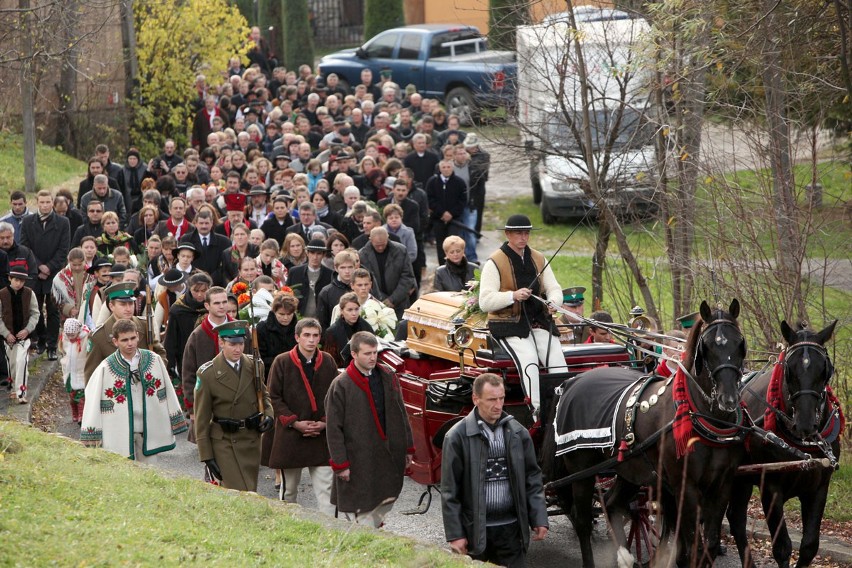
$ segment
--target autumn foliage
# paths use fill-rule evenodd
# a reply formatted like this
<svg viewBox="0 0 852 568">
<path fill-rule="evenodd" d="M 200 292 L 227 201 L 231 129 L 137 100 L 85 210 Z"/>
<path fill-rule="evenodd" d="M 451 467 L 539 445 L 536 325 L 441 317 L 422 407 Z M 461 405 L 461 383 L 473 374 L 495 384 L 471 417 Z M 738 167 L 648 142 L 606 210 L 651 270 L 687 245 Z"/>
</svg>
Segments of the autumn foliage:
<svg viewBox="0 0 852 568">
<path fill-rule="evenodd" d="M 213 88 L 226 80 L 222 72 L 227 69 L 229 58 L 234 55 L 245 57 L 248 48 L 247 39 L 249 32 L 247 22 L 236 7 L 223 0 L 160 0 L 156 2 L 134 2 L 134 8 L 139 76 L 136 96 L 132 104 L 133 116 L 131 128 L 131 143 L 142 150 L 143 155 L 152 155 L 159 151 L 165 138 L 175 138 L 178 147 L 187 147 L 192 118 L 191 102 L 198 97 L 194 86 L 197 74 L 205 75 L 209 87 Z"/>
</svg>

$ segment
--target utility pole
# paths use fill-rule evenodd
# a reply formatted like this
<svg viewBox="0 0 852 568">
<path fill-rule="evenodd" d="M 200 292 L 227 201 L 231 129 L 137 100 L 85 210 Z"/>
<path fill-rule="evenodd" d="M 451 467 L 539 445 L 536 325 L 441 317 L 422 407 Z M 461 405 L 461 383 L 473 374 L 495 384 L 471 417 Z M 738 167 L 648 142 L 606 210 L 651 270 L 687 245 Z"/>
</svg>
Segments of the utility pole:
<svg viewBox="0 0 852 568">
<path fill-rule="evenodd" d="M 33 88 L 32 82 L 34 70 L 32 68 L 34 62 L 31 32 L 37 27 L 32 25 L 33 16 L 30 5 L 30 0 L 19 0 L 18 5 L 20 11 L 22 35 L 21 39 L 22 43 L 21 48 L 24 55 L 21 71 L 21 93 L 23 138 L 25 190 L 28 193 L 34 193 L 37 187 L 36 166 L 36 143 Z"/>
</svg>

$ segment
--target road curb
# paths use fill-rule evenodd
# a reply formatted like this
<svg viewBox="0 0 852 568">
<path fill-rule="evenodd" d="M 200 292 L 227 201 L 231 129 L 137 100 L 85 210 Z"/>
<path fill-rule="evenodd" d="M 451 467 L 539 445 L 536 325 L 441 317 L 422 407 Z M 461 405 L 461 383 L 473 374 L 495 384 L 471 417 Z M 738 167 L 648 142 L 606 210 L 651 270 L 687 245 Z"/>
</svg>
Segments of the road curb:
<svg viewBox="0 0 852 568">
<path fill-rule="evenodd" d="M 27 381 L 27 392 L 28 404 L 19 404 L 4 396 L 0 402 L 0 414 L 28 424 L 32 424 L 32 409 L 46 385 L 60 367 L 59 361 L 48 361 L 46 355 L 30 358 L 29 374 Z"/>
<path fill-rule="evenodd" d="M 852 546 L 850 546 L 840 539 L 821 534 L 818 555 L 823 558 L 830 557 L 832 561 L 847 565 L 852 565 Z M 762 518 L 758 521 L 749 523 L 747 530 L 749 538 L 757 538 L 771 543 L 772 535 L 765 525 L 765 521 Z M 794 549 L 797 550 L 801 547 L 802 532 L 793 529 L 788 526 L 788 531 Z M 737 554 L 736 547 L 728 546 L 728 554 Z M 730 535 L 730 528 L 727 521 L 724 521 L 724 528 Z"/>
</svg>

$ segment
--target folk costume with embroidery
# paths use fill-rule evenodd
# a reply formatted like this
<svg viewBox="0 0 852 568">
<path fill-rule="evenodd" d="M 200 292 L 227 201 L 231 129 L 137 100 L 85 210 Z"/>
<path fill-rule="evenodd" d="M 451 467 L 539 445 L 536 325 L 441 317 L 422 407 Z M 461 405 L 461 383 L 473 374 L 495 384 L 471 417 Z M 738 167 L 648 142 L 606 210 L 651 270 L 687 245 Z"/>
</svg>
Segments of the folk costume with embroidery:
<svg viewBox="0 0 852 568">
<path fill-rule="evenodd" d="M 86 387 L 86 399 L 90 402 L 85 406 L 81 428 L 81 440 L 86 446 L 101 447 L 134 460 L 143 457 L 134 455 L 134 434 L 139 433 L 143 435 L 142 452 L 144 456 L 151 456 L 173 449 L 176 443 L 175 436 L 187 430 L 188 426 L 162 359 L 150 350 L 138 349 L 139 359 L 137 372 L 132 371 L 129 363 L 116 351 L 104 360 L 93 373 Z"/>
</svg>

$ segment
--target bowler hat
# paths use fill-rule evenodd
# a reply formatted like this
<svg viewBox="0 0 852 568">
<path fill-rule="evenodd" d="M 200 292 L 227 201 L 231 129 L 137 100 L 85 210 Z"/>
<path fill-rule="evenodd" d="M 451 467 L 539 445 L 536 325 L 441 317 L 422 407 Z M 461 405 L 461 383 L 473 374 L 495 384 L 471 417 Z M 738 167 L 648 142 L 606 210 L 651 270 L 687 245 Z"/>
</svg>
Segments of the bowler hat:
<svg viewBox="0 0 852 568">
<path fill-rule="evenodd" d="M 526 231 L 539 230 L 533 226 L 530 219 L 526 215 L 516 214 L 509 217 L 504 227 L 504 231 Z"/>
</svg>

